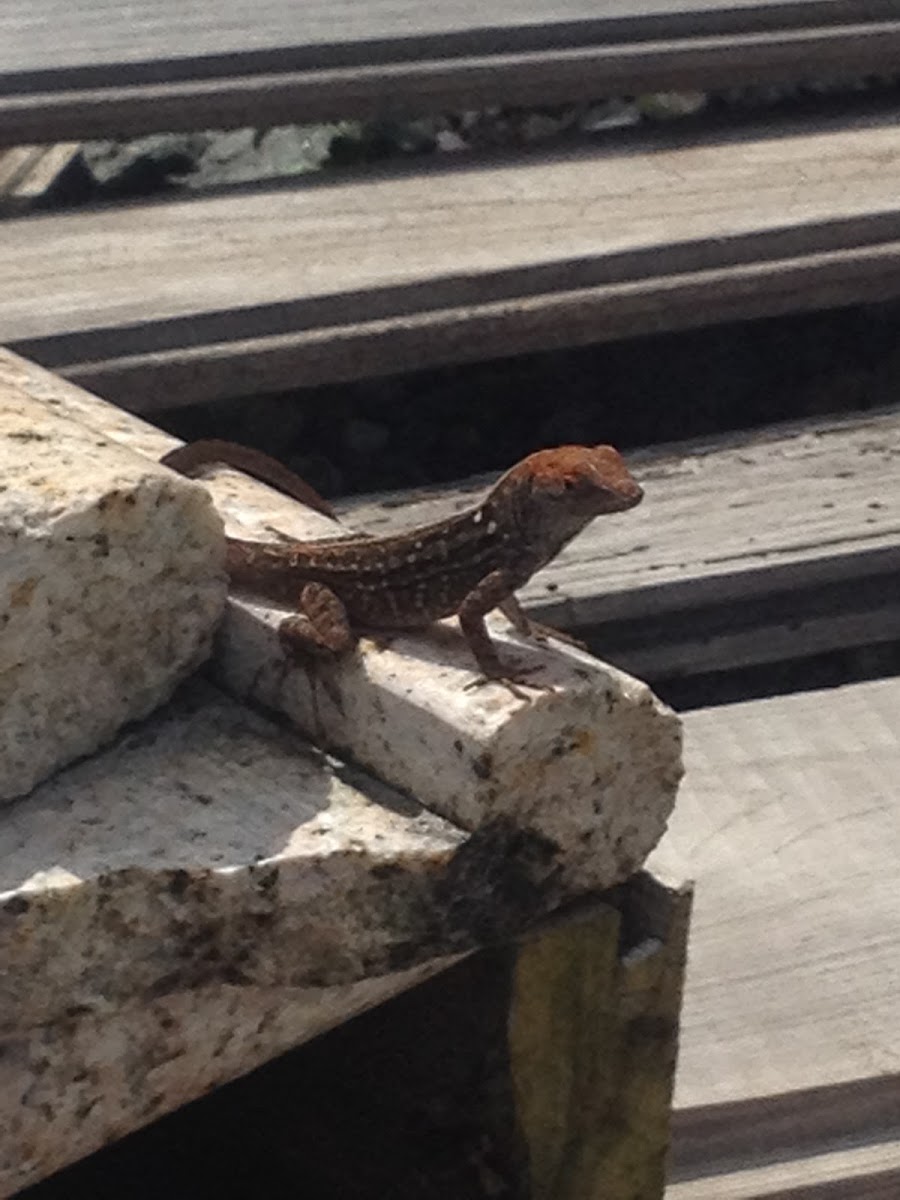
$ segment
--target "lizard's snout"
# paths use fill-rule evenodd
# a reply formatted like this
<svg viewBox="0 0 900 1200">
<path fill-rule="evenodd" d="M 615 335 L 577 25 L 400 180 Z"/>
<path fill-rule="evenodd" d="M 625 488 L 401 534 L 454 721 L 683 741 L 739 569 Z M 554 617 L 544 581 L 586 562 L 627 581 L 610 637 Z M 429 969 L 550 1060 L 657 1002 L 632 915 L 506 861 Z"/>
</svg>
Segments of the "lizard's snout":
<svg viewBox="0 0 900 1200">
<path fill-rule="evenodd" d="M 643 489 L 633 478 L 629 477 L 625 484 L 619 490 L 619 494 L 621 502 L 620 506 L 622 510 L 626 510 L 636 506 L 643 499 L 644 493 Z"/>
</svg>

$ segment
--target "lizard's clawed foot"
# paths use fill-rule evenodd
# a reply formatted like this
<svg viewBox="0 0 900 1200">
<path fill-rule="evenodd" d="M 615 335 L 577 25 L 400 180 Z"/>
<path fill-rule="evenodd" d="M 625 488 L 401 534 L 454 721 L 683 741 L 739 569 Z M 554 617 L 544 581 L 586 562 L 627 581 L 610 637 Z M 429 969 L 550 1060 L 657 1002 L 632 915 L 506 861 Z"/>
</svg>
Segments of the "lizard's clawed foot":
<svg viewBox="0 0 900 1200">
<path fill-rule="evenodd" d="M 554 691 L 552 685 L 530 682 L 527 677 L 541 670 L 541 666 L 525 667 L 515 663 L 509 665 L 511 669 L 504 669 L 499 662 L 484 673 L 464 686 L 464 690 L 469 691 L 493 683 L 506 687 L 517 698 L 530 701 L 531 697 L 521 689 L 525 687 L 539 691 Z"/>
<path fill-rule="evenodd" d="M 322 688 L 336 709 L 343 715 L 344 711 L 341 694 L 334 682 L 322 668 L 332 664 L 352 643 L 352 636 L 341 604 L 330 590 L 319 585 L 307 585 L 301 597 L 307 609 L 282 619 L 277 630 L 284 656 L 285 679 L 292 668 L 299 668 L 307 673 L 310 683 L 316 726 L 320 725 L 318 714 L 318 688 Z"/>
</svg>

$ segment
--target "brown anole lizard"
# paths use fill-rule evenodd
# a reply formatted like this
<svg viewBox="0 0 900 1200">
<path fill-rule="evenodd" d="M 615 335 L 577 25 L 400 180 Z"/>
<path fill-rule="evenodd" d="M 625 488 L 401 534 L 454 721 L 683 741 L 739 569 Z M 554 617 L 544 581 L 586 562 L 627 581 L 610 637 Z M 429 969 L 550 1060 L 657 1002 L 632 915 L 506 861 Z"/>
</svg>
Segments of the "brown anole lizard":
<svg viewBox="0 0 900 1200">
<path fill-rule="evenodd" d="M 526 673 L 513 663 L 503 666 L 485 625 L 485 614 L 498 607 L 522 636 L 562 636 L 528 619 L 514 594 L 596 516 L 623 511 L 637 505 L 644 494 L 614 447 L 569 445 L 533 453 L 508 470 L 473 508 L 431 524 L 383 537 L 356 536 L 270 543 L 228 538 L 226 566 L 235 588 L 295 608 L 295 614 L 282 620 L 278 633 L 287 650 L 340 654 L 353 647 L 358 629 L 401 630 L 424 627 L 454 614 L 485 678 L 514 682 Z M 237 466 L 333 517 L 332 509 L 305 482 L 269 456 L 227 442 L 211 441 L 187 445 L 166 455 L 161 462 L 183 473 L 193 474 L 198 467 L 216 462 Z"/>
</svg>

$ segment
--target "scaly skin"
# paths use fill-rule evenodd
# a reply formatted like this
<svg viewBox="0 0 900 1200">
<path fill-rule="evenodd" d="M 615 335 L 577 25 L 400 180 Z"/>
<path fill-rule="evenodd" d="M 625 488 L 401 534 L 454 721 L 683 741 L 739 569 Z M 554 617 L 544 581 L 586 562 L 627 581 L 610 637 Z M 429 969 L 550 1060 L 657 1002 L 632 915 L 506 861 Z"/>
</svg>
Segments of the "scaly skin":
<svg viewBox="0 0 900 1200">
<path fill-rule="evenodd" d="M 615 449 L 608 446 L 565 446 L 533 453 L 506 472 L 476 506 L 460 514 L 404 533 L 378 538 L 358 536 L 270 544 L 229 538 L 226 568 L 237 589 L 296 607 L 297 615 L 287 618 L 279 629 L 284 643 L 293 648 L 340 653 L 352 647 L 358 627 L 392 630 L 425 627 L 439 619 L 455 614 L 482 673 L 490 679 L 513 679 L 515 674 L 501 664 L 483 619 L 490 610 L 499 606 L 521 634 L 543 636 L 547 631 L 531 622 L 520 608 L 514 594 L 596 516 L 622 511 L 638 505 L 643 493 Z M 255 453 L 251 473 L 265 478 L 265 457 Z M 216 461 L 229 461 L 220 449 L 228 443 L 217 443 Z M 275 463 L 281 480 L 285 468 Z"/>
</svg>

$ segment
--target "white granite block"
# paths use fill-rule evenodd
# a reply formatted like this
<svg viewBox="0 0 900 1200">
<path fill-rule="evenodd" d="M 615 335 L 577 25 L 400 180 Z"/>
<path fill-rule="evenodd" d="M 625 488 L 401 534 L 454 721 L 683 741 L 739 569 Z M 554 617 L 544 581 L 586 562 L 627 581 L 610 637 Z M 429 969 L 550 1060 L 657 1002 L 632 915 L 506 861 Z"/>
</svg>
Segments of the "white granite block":
<svg viewBox="0 0 900 1200">
<path fill-rule="evenodd" d="M 0 378 L 0 789 L 0 801 L 23 794 L 58 767 L 105 744 L 124 723 L 143 716 L 169 697 L 175 685 L 209 655 L 211 634 L 222 612 L 226 594 L 222 525 L 205 489 L 178 477 L 30 394 L 14 381 Z"/>
</svg>

